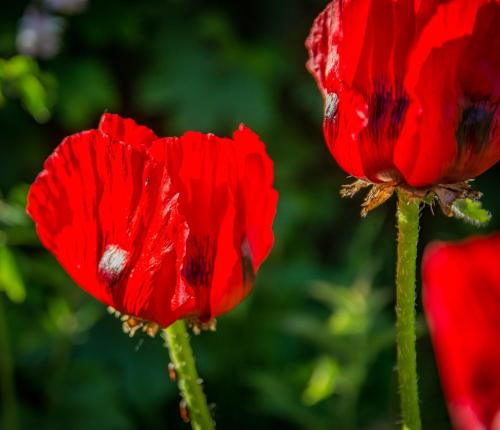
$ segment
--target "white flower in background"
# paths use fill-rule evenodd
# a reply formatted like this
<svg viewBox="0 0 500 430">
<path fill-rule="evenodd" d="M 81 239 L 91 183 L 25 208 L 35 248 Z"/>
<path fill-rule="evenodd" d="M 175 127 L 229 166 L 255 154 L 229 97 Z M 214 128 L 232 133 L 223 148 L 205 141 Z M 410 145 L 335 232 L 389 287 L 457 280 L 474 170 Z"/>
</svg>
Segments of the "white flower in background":
<svg viewBox="0 0 500 430">
<path fill-rule="evenodd" d="M 33 7 L 28 7 L 20 21 L 16 42 L 18 51 L 23 54 L 44 59 L 49 59 L 58 54 L 61 44 L 61 38 L 64 27 L 64 19 L 59 17 L 54 16 L 45 11 L 39 10 Z"/>
<path fill-rule="evenodd" d="M 88 0 L 44 0 L 44 5 L 49 9 L 55 12 L 70 14 L 75 14 L 84 11 L 87 6 Z"/>
</svg>

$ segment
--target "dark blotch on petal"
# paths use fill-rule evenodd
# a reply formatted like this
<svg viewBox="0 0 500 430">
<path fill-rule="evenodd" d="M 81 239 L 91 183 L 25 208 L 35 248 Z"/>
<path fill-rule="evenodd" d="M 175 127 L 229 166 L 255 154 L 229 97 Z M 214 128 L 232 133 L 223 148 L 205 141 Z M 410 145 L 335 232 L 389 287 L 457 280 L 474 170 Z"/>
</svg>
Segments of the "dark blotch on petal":
<svg viewBox="0 0 500 430">
<path fill-rule="evenodd" d="M 245 238 L 241 246 L 241 258 L 243 278 L 243 286 L 248 288 L 252 288 L 255 278 L 255 273 L 253 267 L 253 263 L 252 259 L 251 250 L 247 239 Z"/>
<path fill-rule="evenodd" d="M 214 268 L 214 261 L 215 255 L 212 242 L 209 237 L 198 238 L 195 236 L 190 236 L 188 240 L 188 249 L 183 268 L 182 273 L 186 280 L 194 287 L 206 287 L 210 286 L 212 280 Z"/>
<path fill-rule="evenodd" d="M 478 152 L 482 150 L 489 142 L 494 126 L 494 119 L 498 104 L 488 101 L 480 101 L 472 102 L 468 101 L 462 111 L 461 115 L 455 135 L 457 141 L 460 146 L 472 146 Z"/>
<path fill-rule="evenodd" d="M 368 129 L 375 140 L 378 140 L 386 138 L 392 140 L 396 139 L 399 135 L 406 111 L 408 107 L 409 101 L 408 97 L 405 91 L 399 85 L 395 90 L 391 87 L 379 83 L 375 83 L 373 92 L 370 97 L 368 104 Z"/>
</svg>

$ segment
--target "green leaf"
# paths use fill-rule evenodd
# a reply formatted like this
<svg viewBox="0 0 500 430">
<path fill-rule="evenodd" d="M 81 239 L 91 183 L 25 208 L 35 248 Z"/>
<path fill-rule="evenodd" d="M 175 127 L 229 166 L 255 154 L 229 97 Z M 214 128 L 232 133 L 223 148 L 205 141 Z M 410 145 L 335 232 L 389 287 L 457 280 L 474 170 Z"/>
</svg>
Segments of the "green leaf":
<svg viewBox="0 0 500 430">
<path fill-rule="evenodd" d="M 451 208 L 454 215 L 457 218 L 464 220 L 464 221 L 477 226 L 482 226 L 489 222 L 491 218 L 491 213 L 487 210 L 483 208 L 480 201 L 473 200 L 469 199 L 457 199 L 453 204 Z"/>
<path fill-rule="evenodd" d="M 37 122 L 42 123 L 47 122 L 51 114 L 49 107 L 47 91 L 39 77 L 34 75 L 26 75 L 18 79 L 18 92 L 23 106 L 32 116 Z"/>
<path fill-rule="evenodd" d="M 5 245 L 0 245 L 0 291 L 4 290 L 10 300 L 17 303 L 24 301 L 26 294 L 24 283 L 20 274 L 14 257 L 10 250 Z"/>
</svg>

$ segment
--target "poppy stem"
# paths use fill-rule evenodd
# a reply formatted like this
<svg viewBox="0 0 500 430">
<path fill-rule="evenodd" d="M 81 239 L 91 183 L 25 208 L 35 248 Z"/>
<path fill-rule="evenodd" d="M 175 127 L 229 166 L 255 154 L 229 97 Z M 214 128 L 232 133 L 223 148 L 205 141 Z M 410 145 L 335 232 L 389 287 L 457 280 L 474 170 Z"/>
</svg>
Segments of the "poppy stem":
<svg viewBox="0 0 500 430">
<path fill-rule="evenodd" d="M 171 360 L 174 366 L 179 388 L 183 399 L 186 403 L 188 413 L 191 424 L 193 430 L 213 430 L 215 427 L 208 407 L 206 398 L 203 392 L 202 384 L 197 372 L 193 355 L 189 340 L 189 335 L 186 329 L 186 325 L 184 320 L 179 320 L 174 323 L 164 330 L 165 338 L 169 351 Z"/>
<path fill-rule="evenodd" d="M 396 291 L 397 298 L 396 311 L 397 352 L 400 398 L 404 430 L 421 430 L 421 424 L 418 391 L 416 356 L 415 311 L 416 290 L 415 292 L 417 247 L 419 224 L 419 210 L 420 200 L 415 198 L 400 190 L 398 194 L 397 216 L 398 242 L 397 248 Z"/>
<path fill-rule="evenodd" d="M 14 430 L 18 428 L 18 415 L 13 373 L 13 368 L 9 336 L 2 295 L 0 293 L 0 396 L 2 400 L 2 412 L 0 422 L 0 428 L 7 430 Z"/>
</svg>

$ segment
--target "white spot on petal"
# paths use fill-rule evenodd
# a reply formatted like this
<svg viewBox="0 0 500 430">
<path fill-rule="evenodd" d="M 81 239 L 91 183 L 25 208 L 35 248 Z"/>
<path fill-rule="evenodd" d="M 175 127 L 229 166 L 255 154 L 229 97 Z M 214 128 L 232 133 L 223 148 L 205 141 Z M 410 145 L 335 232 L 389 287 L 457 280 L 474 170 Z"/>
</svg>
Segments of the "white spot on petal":
<svg viewBox="0 0 500 430">
<path fill-rule="evenodd" d="M 366 111 L 361 109 L 356 109 L 355 112 L 356 114 L 362 122 L 362 126 L 365 127 L 368 125 L 369 120 Z"/>
<path fill-rule="evenodd" d="M 100 260 L 98 267 L 99 274 L 108 282 L 115 281 L 120 275 L 124 269 L 127 263 L 129 257 L 129 253 L 116 245 L 108 245 L 105 250 Z"/>
<path fill-rule="evenodd" d="M 329 119 L 334 119 L 335 116 L 337 112 L 338 102 L 338 97 L 336 93 L 333 92 L 326 95 L 325 104 L 325 117 Z"/>
</svg>

